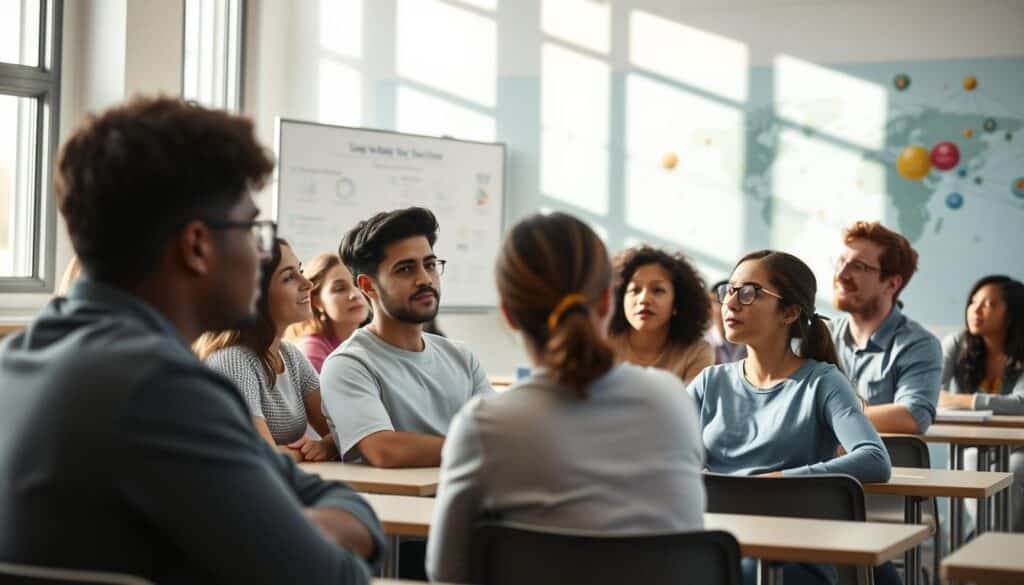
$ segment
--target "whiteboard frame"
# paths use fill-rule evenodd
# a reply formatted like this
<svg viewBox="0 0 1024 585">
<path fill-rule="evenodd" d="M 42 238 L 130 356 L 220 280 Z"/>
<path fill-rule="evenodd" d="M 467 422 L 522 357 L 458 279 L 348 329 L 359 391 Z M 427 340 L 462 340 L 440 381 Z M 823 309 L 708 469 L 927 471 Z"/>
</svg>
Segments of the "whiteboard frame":
<svg viewBox="0 0 1024 585">
<path fill-rule="evenodd" d="M 502 193 L 502 201 L 499 212 L 499 223 L 500 237 L 503 238 L 507 228 L 508 208 L 510 204 L 508 194 L 508 148 L 506 142 L 487 142 L 459 139 L 448 136 L 435 136 L 420 134 L 405 133 L 393 130 L 352 126 L 338 125 L 286 117 L 275 116 L 274 150 L 276 158 L 271 202 L 272 218 L 275 223 L 279 221 L 281 177 L 281 151 L 282 125 L 288 123 L 347 130 L 351 130 L 441 141 L 449 141 L 475 145 L 496 146 L 501 147 Z M 439 307 L 439 314 L 462 314 L 485 313 L 498 308 L 496 304 L 482 304 L 478 305 L 443 305 Z M 492 269 L 491 277 L 494 278 Z"/>
</svg>

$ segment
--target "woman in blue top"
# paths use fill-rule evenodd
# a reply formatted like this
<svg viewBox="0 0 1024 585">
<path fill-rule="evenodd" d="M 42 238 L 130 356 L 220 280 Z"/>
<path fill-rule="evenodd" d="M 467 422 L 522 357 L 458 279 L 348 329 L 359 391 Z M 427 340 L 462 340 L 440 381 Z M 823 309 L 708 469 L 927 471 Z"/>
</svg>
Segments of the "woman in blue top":
<svg viewBox="0 0 1024 585">
<path fill-rule="evenodd" d="M 746 345 L 748 357 L 742 361 L 710 367 L 697 376 L 687 390 L 697 402 L 708 471 L 749 475 L 791 475 L 815 473 L 846 473 L 863 482 L 888 481 L 891 469 L 888 456 L 879 436 L 863 413 L 861 403 L 849 381 L 837 366 L 837 357 L 826 323 L 815 312 L 816 279 L 805 263 L 790 254 L 767 250 L 750 253 L 738 262 L 728 283 L 718 288 L 727 340 Z M 835 572 L 828 566 L 791 564 L 785 568 L 786 583 L 834 583 Z M 745 570 L 747 581 L 753 583 L 753 572 Z M 840 444 L 847 453 L 835 457 Z"/>
</svg>

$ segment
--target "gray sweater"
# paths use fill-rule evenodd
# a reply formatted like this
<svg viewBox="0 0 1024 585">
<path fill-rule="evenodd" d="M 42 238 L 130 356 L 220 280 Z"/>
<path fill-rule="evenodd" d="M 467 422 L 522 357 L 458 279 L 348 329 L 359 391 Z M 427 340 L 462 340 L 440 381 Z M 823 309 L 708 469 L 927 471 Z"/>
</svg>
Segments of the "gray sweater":
<svg viewBox="0 0 1024 585">
<path fill-rule="evenodd" d="M 943 342 L 943 356 L 942 387 L 946 390 L 954 393 L 975 394 L 973 407 L 977 410 L 992 410 L 995 414 L 1016 415 L 1024 415 L 1024 372 L 1019 368 L 1007 368 L 1001 383 L 1000 394 L 996 395 L 989 394 L 977 388 L 968 388 L 963 386 L 957 378 L 957 362 L 961 353 L 963 332 L 945 338 Z"/>
<path fill-rule="evenodd" d="M 468 582 L 469 550 L 473 525 L 483 518 L 557 528 L 591 530 L 614 534 L 701 529 L 705 500 L 702 477 L 703 455 L 694 405 L 678 377 L 664 371 L 621 364 L 590 385 L 586 401 L 540 374 L 521 381 L 506 392 L 474 398 L 453 419 L 443 451 L 441 479 L 428 547 L 427 570 L 433 581 Z"/>
</svg>

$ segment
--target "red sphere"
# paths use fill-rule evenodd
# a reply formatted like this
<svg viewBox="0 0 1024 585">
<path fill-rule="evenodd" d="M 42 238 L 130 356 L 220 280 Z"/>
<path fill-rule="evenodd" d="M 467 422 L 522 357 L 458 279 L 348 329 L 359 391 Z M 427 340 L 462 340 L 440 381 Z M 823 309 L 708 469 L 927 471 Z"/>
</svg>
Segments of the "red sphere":
<svg viewBox="0 0 1024 585">
<path fill-rule="evenodd" d="M 933 147 L 930 157 L 933 166 L 944 171 L 956 167 L 960 160 L 960 153 L 958 148 L 953 142 L 945 141 L 937 144 Z"/>
</svg>

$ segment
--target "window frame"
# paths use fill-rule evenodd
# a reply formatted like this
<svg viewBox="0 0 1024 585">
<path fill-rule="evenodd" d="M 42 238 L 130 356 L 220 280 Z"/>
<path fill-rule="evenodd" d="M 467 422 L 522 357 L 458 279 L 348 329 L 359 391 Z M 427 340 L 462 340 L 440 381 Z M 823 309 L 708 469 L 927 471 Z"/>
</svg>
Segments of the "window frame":
<svg viewBox="0 0 1024 585">
<path fill-rule="evenodd" d="M 182 62 L 181 95 L 185 100 L 194 100 L 207 107 L 223 108 L 234 113 L 244 112 L 245 102 L 245 70 L 246 60 L 248 4 L 247 0 L 218 0 L 225 2 L 224 30 L 218 31 L 218 35 L 223 35 L 225 39 L 225 47 L 221 64 L 224 76 L 222 89 L 225 103 L 217 104 L 204 101 L 198 97 L 185 95 L 189 76 L 188 42 L 189 30 L 189 1 L 185 0 L 183 4 L 182 19 Z"/>
<path fill-rule="evenodd" d="M 32 274 L 28 276 L 0 276 L 0 293 L 52 293 L 55 285 L 56 257 L 56 204 L 52 178 L 59 137 L 61 83 L 63 0 L 40 0 L 38 66 L 31 66 L 9 63 L 0 63 L 0 95 L 33 99 L 36 105 L 33 152 L 31 207 L 32 226 L 31 257 Z"/>
</svg>

